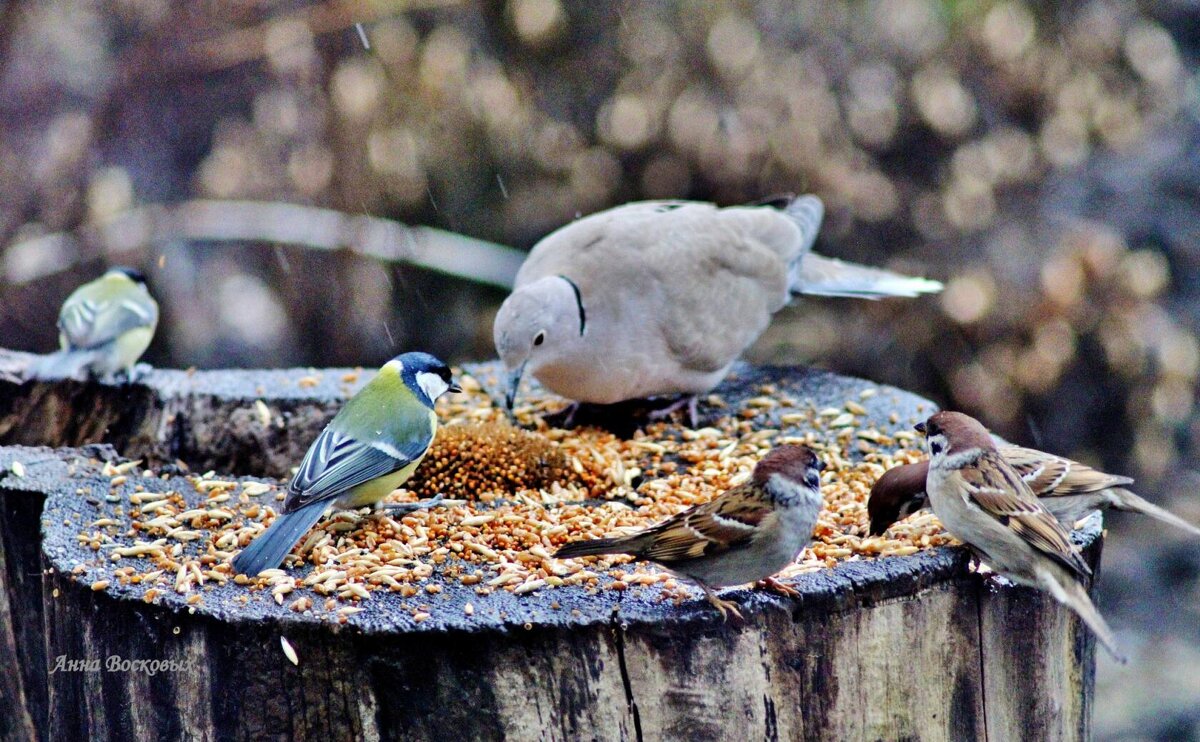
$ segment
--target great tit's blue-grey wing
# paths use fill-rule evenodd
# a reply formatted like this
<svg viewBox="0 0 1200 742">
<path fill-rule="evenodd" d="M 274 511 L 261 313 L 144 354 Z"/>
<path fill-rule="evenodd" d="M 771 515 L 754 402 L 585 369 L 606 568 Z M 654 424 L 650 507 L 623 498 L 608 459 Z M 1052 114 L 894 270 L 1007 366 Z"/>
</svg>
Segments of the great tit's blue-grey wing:
<svg viewBox="0 0 1200 742">
<path fill-rule="evenodd" d="M 99 298 L 86 295 L 69 299 L 60 312 L 58 327 L 71 348 L 80 349 L 94 348 L 110 342 L 128 331 L 142 327 L 152 327 L 157 323 L 158 309 L 155 301 L 134 295 Z"/>
<path fill-rule="evenodd" d="M 284 505 L 284 512 L 291 512 L 314 502 L 336 498 L 357 486 L 399 470 L 419 459 L 427 449 L 432 439 L 432 434 L 394 443 L 365 442 L 327 426 L 309 449 L 291 483 Z"/>
</svg>

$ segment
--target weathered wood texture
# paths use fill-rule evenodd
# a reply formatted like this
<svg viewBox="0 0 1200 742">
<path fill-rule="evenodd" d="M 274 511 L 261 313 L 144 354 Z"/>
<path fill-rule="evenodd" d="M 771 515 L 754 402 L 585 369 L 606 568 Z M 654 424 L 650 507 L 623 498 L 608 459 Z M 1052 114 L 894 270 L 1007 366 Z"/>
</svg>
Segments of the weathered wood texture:
<svg viewBox="0 0 1200 742">
<path fill-rule="evenodd" d="M 0 581 L 0 673 L 0 701 L 17 710 L 0 725 L 4 738 L 83 739 L 564 739 L 775 739 L 1068 740 L 1088 738 L 1094 640 L 1071 613 L 1033 592 L 997 584 L 970 572 L 962 549 L 938 549 L 906 557 L 850 562 L 796 578 L 799 599 L 741 590 L 733 595 L 745 608 L 745 625 L 722 624 L 703 601 L 662 602 L 654 587 L 594 593 L 567 587 L 518 596 L 500 591 L 483 598 L 447 579 L 427 621 L 415 623 L 399 594 L 375 595 L 343 626 L 326 617 L 293 613 L 259 592 L 247 604 L 238 585 L 208 586 L 198 607 L 169 590 L 147 604 L 144 586 L 119 583 L 95 592 L 90 586 L 117 566 L 78 543 L 76 533 L 110 507 L 94 494 L 110 491 L 99 462 L 105 450 L 0 448 L 0 471 L 23 461 L 23 475 L 0 478 L 0 534 L 5 562 Z M 0 383 L 3 410 L 28 422 L 48 399 L 107 399 L 116 409 L 95 408 L 95 415 L 143 429 L 121 405 L 121 392 L 83 384 L 37 393 L 41 401 L 18 398 L 35 386 Z M 220 420 L 204 420 L 204 409 L 229 417 L 234 402 L 196 402 L 183 390 L 172 408 L 190 415 L 186 429 L 219 431 Z M 846 398 L 847 390 L 824 375 L 796 370 L 797 382 L 817 391 L 813 402 Z M 289 398 L 305 425 L 322 423 L 342 391 L 335 389 L 324 402 Z M 273 414 L 283 405 L 264 384 L 238 392 L 233 384 L 227 397 L 245 409 L 261 398 Z M 152 436 L 122 441 L 162 461 L 210 455 L 183 445 L 161 455 Z M 1100 558 L 1100 518 L 1095 517 L 1076 535 L 1094 566 Z M 143 668 L 105 666 L 123 660 L 173 660 L 177 666 L 150 676 Z M 263 439 L 256 452 L 217 463 L 282 460 Z M 141 486 L 185 491 L 178 481 L 146 477 Z M 299 447 L 300 434 L 281 429 L 273 441 Z M 285 635 L 300 655 L 295 667 L 279 648 Z M 79 434 L 61 423 L 41 422 L 41 431 Z M 166 403 L 150 401 L 142 421 L 161 415 Z M 99 662 L 99 668 L 71 668 L 71 660 Z M 895 403 L 909 411 L 919 400 L 908 395 Z M 464 619 L 463 604 L 475 601 L 474 619 Z M 197 372 L 197 389 L 217 382 Z"/>
<path fill-rule="evenodd" d="M 345 369 L 319 371 L 308 369 L 208 372 L 151 369 L 134 384 L 116 385 L 71 380 L 54 383 L 23 382 L 22 372 L 35 355 L 0 349 L 0 444 L 18 445 L 77 446 L 105 441 L 130 458 L 141 458 L 160 466 L 180 459 L 200 471 L 211 469 L 285 477 L 302 457 L 308 446 L 348 396 L 361 387 L 373 372 L 360 373 Z"/>
</svg>

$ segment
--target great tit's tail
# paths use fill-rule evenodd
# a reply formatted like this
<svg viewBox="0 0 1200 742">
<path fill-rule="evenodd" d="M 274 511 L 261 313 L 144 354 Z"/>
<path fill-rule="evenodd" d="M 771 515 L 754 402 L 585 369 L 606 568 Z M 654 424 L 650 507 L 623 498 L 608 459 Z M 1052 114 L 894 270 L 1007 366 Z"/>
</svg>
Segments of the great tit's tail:
<svg viewBox="0 0 1200 742">
<path fill-rule="evenodd" d="M 792 267 L 790 277 L 792 293 L 820 296 L 878 299 L 888 297 L 905 297 L 912 298 L 922 294 L 941 292 L 943 284 L 934 280 L 907 276 L 886 270 L 847 262 L 807 252 Z"/>
<path fill-rule="evenodd" d="M 555 558 L 576 558 L 586 556 L 613 554 L 635 554 L 640 551 L 644 544 L 643 533 L 636 536 L 615 538 L 604 538 L 571 542 L 564 545 L 554 554 Z"/>
<path fill-rule="evenodd" d="M 1055 599 L 1075 612 L 1089 628 L 1117 663 L 1125 664 L 1128 660 L 1118 647 L 1115 637 L 1089 596 L 1083 585 L 1060 570 L 1041 570 L 1039 574 L 1039 582 Z"/>
<path fill-rule="evenodd" d="M 1182 529 L 1194 536 L 1200 537 L 1200 528 L 1188 522 L 1165 509 L 1151 503 L 1125 488 L 1112 488 L 1108 492 L 1114 508 L 1119 510 L 1143 514 Z"/>
<path fill-rule="evenodd" d="M 320 519 L 328 505 L 328 502 L 316 502 L 293 512 L 280 515 L 267 530 L 259 535 L 232 560 L 232 565 L 238 573 L 254 576 L 265 570 L 278 567 L 300 538 Z"/>
<path fill-rule="evenodd" d="M 85 370 L 95 362 L 101 349 L 71 349 L 59 351 L 41 356 L 34 360 L 27 368 L 25 372 L 25 379 L 53 380 L 69 378 L 80 378 Z"/>
</svg>

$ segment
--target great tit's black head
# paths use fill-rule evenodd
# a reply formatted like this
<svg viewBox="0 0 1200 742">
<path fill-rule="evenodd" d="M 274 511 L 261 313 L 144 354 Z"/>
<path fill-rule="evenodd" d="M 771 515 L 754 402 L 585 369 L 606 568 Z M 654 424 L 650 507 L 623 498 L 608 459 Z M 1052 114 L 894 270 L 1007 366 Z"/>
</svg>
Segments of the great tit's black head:
<svg viewBox="0 0 1200 742">
<path fill-rule="evenodd" d="M 147 282 L 146 276 L 138 269 L 126 266 L 116 266 L 109 269 L 107 273 L 119 273 L 124 275 L 136 283 L 144 286 Z"/>
<path fill-rule="evenodd" d="M 392 361 L 401 365 L 401 376 L 410 388 L 422 393 L 431 404 L 445 392 L 460 393 L 461 389 L 453 380 L 451 370 L 444 362 L 428 353 L 420 352 L 408 352 L 395 357 Z"/>
</svg>

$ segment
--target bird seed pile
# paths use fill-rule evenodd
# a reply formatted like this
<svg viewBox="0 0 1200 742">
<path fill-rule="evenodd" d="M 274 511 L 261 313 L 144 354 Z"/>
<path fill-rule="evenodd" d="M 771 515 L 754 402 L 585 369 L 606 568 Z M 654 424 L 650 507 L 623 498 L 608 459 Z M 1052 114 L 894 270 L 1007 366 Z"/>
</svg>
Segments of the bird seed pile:
<svg viewBox="0 0 1200 742">
<path fill-rule="evenodd" d="M 378 591 L 399 592 L 415 621 L 425 620 L 444 585 L 458 581 L 483 597 L 501 589 L 518 595 L 565 586 L 616 590 L 655 585 L 664 599 L 682 600 L 695 594 L 663 570 L 619 555 L 561 561 L 550 556 L 566 541 L 627 533 L 655 523 L 747 479 L 755 463 L 774 445 L 800 442 L 816 449 L 827 465 L 821 490 L 826 502 L 811 545 L 780 578 L 833 566 L 837 561 L 903 555 L 951 542 L 932 515 L 922 514 L 895 524 L 885 537 L 870 537 L 865 503 L 873 481 L 889 467 L 921 458 L 911 421 L 893 416 L 886 431 L 869 424 L 865 403 L 882 391 L 869 387 L 840 406 L 818 409 L 769 385 L 757 387 L 757 395 L 733 406 L 715 395 L 704 400 L 712 425 L 695 430 L 666 422 L 651 424 L 629 441 L 593 427 L 571 431 L 549 428 L 540 418 L 563 405 L 557 398 L 532 398 L 515 412 L 522 429 L 513 426 L 472 377 L 461 375 L 464 394 L 445 397 L 437 404 L 443 428 L 407 490 L 396 491 L 389 504 L 442 493 L 447 504 L 397 516 L 366 510 L 333 512 L 304 537 L 283 566 L 252 578 L 234 574 L 228 560 L 273 522 L 285 496 L 286 482 L 222 479 L 211 473 L 181 476 L 138 469 L 137 462 L 104 466 L 107 491 L 77 490 L 103 516 L 82 525 L 77 540 L 97 553 L 96 561 L 74 564 L 74 575 L 101 591 L 115 580 L 151 603 L 168 591 L 186 595 L 188 605 L 202 604 L 207 589 L 232 582 L 249 586 L 239 601 L 272 600 L 293 610 L 344 622 Z"/>
</svg>

